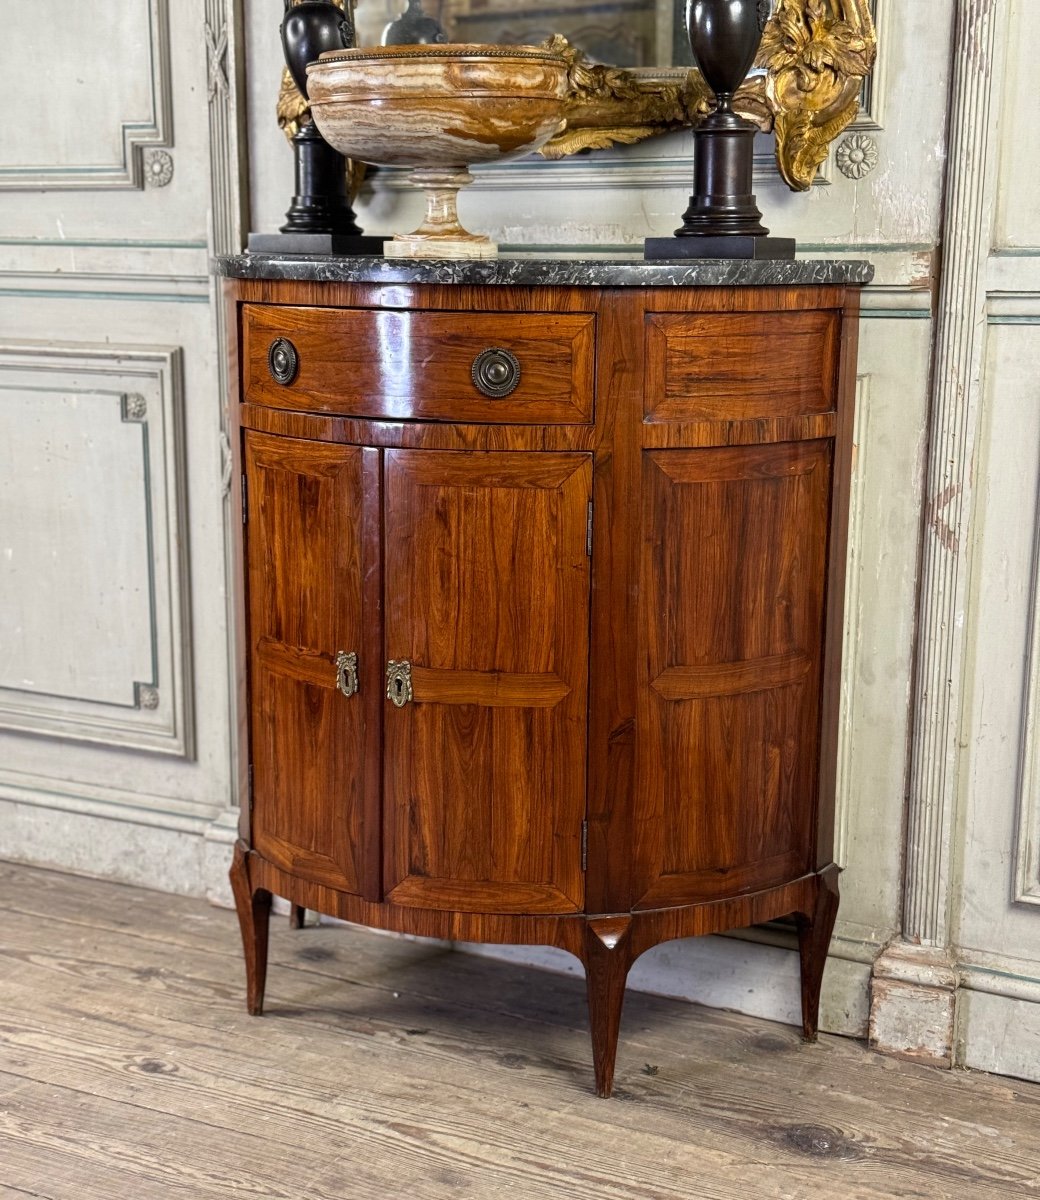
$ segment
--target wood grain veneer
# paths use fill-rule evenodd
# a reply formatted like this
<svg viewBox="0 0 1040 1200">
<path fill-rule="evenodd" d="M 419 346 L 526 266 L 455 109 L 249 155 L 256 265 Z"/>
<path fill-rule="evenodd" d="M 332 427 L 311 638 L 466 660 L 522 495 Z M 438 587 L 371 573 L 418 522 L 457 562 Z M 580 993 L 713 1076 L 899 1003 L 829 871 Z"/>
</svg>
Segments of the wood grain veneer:
<svg viewBox="0 0 1040 1200">
<path fill-rule="evenodd" d="M 480 314 L 429 311 L 367 310 L 246 305 L 242 316 L 243 356 L 246 396 L 258 403 L 279 408 L 349 413 L 356 416 L 471 422 L 541 424 L 591 421 L 594 401 L 593 366 L 595 316 L 568 313 Z M 521 367 L 516 389 L 506 397 L 490 398 L 479 391 L 470 374 L 476 357 L 488 348 L 503 348 L 515 355 Z M 267 355 L 273 341 L 289 336 L 300 359 L 296 378 L 285 386 L 272 379 Z"/>
<path fill-rule="evenodd" d="M 609 1095 L 625 979 L 635 957 L 654 944 L 794 914 L 800 935 L 804 1034 L 815 1036 L 822 974 L 838 899 L 831 845 L 858 292 L 840 287 L 615 289 L 375 285 L 242 281 L 228 286 L 241 331 L 239 422 L 248 517 L 239 546 L 244 596 L 241 662 L 253 790 L 232 872 L 247 954 L 250 1009 L 260 1011 L 269 895 L 375 927 L 448 938 L 560 945 L 586 965 L 597 1090 Z M 498 401 L 475 395 L 468 366 L 488 344 L 514 349 L 524 368 L 516 393 Z M 274 336 L 293 340 L 301 367 L 290 387 L 273 382 L 266 353 Z M 399 708 L 385 696 L 386 662 L 409 661 L 414 698 Z M 350 698 L 335 689 L 337 651 L 357 651 L 361 688 Z"/>
<path fill-rule="evenodd" d="M 758 419 L 795 416 L 830 411 L 835 398 L 840 317 L 834 309 L 772 313 L 700 314 L 693 322 L 686 313 L 648 313 L 646 324 L 647 360 L 646 419 L 654 421 Z"/>
</svg>

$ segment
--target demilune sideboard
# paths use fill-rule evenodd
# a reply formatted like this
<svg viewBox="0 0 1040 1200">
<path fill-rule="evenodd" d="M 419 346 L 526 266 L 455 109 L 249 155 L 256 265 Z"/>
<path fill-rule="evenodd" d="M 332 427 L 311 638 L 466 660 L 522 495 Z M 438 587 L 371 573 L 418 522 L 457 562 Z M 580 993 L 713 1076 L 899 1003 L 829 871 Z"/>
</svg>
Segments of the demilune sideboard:
<svg viewBox="0 0 1040 1200">
<path fill-rule="evenodd" d="M 872 269 L 860 261 L 654 263 L 523 259 L 457 263 L 246 255 L 219 260 L 232 322 L 235 474 L 243 505 L 238 545 L 243 823 L 230 874 L 244 941 L 249 1011 L 262 1011 L 271 897 L 368 926 L 462 941 L 557 945 L 579 958 L 586 972 L 597 1093 L 610 1095 L 626 976 L 635 958 L 657 943 L 794 916 L 799 936 L 804 1036 L 816 1037 L 823 969 L 839 899 L 832 847 L 842 618 L 859 291 Z"/>
</svg>

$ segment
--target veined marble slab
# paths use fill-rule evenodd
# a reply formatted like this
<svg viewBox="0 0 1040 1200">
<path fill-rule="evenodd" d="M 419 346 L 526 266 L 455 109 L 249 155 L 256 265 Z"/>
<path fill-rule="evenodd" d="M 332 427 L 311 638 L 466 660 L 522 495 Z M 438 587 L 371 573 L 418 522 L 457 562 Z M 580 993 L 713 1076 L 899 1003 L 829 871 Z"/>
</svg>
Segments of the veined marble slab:
<svg viewBox="0 0 1040 1200">
<path fill-rule="evenodd" d="M 507 258 L 484 260 L 388 260 L 378 256 L 286 255 L 256 253 L 219 257 L 214 262 L 215 273 L 228 278 L 353 283 L 442 284 L 604 287 L 779 286 L 866 284 L 873 278 L 873 266 L 865 260 L 769 260 L 716 259 L 684 260 Z"/>
</svg>

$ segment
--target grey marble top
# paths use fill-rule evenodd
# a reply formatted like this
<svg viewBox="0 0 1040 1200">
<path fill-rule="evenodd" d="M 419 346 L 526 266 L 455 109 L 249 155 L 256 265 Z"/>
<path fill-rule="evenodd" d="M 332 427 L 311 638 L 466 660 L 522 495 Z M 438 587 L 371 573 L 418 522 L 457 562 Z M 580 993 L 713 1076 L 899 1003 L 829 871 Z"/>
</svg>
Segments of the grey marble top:
<svg viewBox="0 0 1040 1200">
<path fill-rule="evenodd" d="M 560 286 L 647 287 L 819 285 L 868 283 L 873 277 L 873 266 L 865 260 L 830 260 L 806 259 L 761 261 L 734 259 L 701 259 L 669 260 L 509 257 L 484 260 L 458 260 L 386 259 L 374 256 L 354 256 L 248 253 L 215 259 L 215 273 L 230 278 L 355 283 Z"/>
</svg>

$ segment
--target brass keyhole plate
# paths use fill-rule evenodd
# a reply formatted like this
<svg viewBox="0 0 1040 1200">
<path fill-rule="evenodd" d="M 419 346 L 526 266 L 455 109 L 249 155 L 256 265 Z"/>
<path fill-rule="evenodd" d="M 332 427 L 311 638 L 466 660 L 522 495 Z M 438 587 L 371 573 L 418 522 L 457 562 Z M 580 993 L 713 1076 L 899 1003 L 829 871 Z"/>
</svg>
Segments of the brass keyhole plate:
<svg viewBox="0 0 1040 1200">
<path fill-rule="evenodd" d="M 353 652 L 347 652 L 339 651 L 336 658 L 336 685 L 343 695 L 348 698 L 358 691 L 357 653 Z"/>
<path fill-rule="evenodd" d="M 411 676 L 411 663 L 406 660 L 390 660 L 387 664 L 387 697 L 396 707 L 400 708 L 413 700 L 413 692 Z"/>
</svg>

